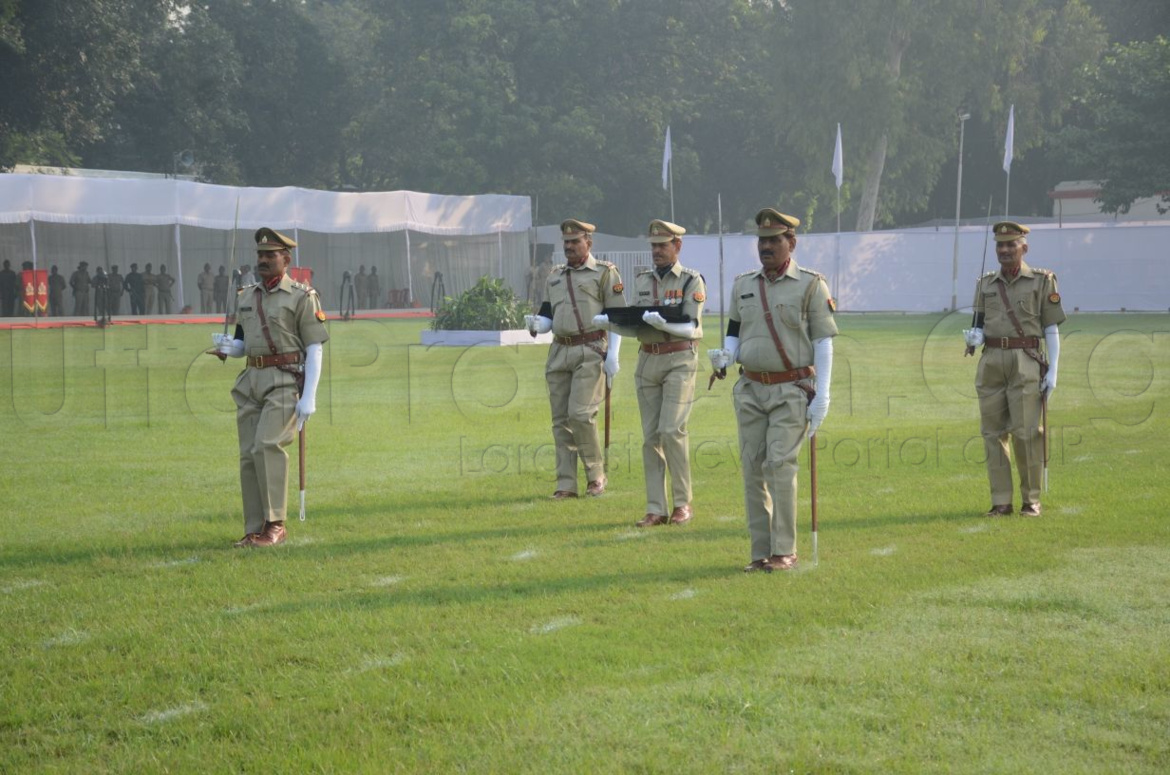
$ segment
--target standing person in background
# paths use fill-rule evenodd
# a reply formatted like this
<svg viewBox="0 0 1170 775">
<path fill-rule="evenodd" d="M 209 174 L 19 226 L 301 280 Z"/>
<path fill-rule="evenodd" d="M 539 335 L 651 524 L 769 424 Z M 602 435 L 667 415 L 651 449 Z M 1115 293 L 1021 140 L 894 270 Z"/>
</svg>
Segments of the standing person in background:
<svg viewBox="0 0 1170 775">
<path fill-rule="evenodd" d="M 105 272 L 103 267 L 98 266 L 95 271 L 95 275 L 92 281 L 94 318 L 101 323 L 108 319 L 108 301 L 109 279 Z"/>
<path fill-rule="evenodd" d="M 639 527 L 687 523 L 692 517 L 692 489 L 687 425 L 693 403 L 698 361 L 697 344 L 702 338 L 701 315 L 706 296 L 705 282 L 697 271 L 683 267 L 679 262 L 685 228 L 663 220 L 653 220 L 647 228 L 654 268 L 638 273 L 635 279 L 633 306 L 678 306 L 688 322 L 668 322 L 659 311 L 647 311 L 642 316 L 643 324 L 627 334 L 637 336 L 640 345 L 635 380 L 643 434 L 642 452 L 647 498 L 644 517 L 635 523 Z M 605 314 L 594 317 L 594 324 L 615 329 Z M 674 509 L 668 507 L 666 484 L 668 470 Z"/>
<path fill-rule="evenodd" d="M 214 308 L 215 313 L 225 313 L 227 301 L 229 284 L 230 279 L 226 273 L 226 267 L 221 265 L 217 274 L 214 278 L 213 290 Z"/>
<path fill-rule="evenodd" d="M 64 292 L 67 286 L 65 278 L 59 274 L 57 265 L 51 265 L 50 274 L 48 280 L 49 304 L 49 314 L 53 317 L 60 317 L 64 316 Z"/>
<path fill-rule="evenodd" d="M 205 263 L 204 270 L 197 278 L 197 287 L 200 293 L 200 313 L 211 313 L 213 309 L 213 301 L 215 286 L 215 277 L 211 271 L 210 263 Z"/>
<path fill-rule="evenodd" d="M 157 292 L 156 277 L 152 270 L 152 263 L 147 263 L 142 274 L 142 281 L 144 289 L 144 314 L 149 315 L 155 314 L 157 310 L 156 299 L 157 301 Z"/>
<path fill-rule="evenodd" d="M 556 267 L 548 277 L 547 300 L 537 314 L 525 316 L 526 327 L 533 336 L 551 331 L 555 334 L 547 359 L 545 375 L 549 390 L 556 461 L 556 485 L 552 499 L 578 498 L 578 457 L 586 470 L 586 495 L 597 497 L 606 491 L 607 480 L 604 470 L 604 456 L 597 429 L 597 415 L 605 394 L 607 379 L 612 379 L 619 371 L 620 336 L 594 324 L 594 317 L 608 307 L 626 307 L 622 282 L 616 266 L 608 262 L 598 260 L 591 255 L 593 225 L 576 219 L 567 219 L 561 225 L 566 265 Z"/>
<path fill-rule="evenodd" d="M 368 277 L 366 274 L 366 266 L 360 266 L 358 274 L 354 278 L 354 287 L 357 299 L 357 309 L 362 310 L 368 308 Z"/>
<path fill-rule="evenodd" d="M 129 272 L 126 276 L 123 285 L 128 294 L 130 306 L 131 315 L 139 316 L 144 314 L 145 290 L 145 284 L 142 276 L 138 271 L 137 263 L 131 263 Z"/>
<path fill-rule="evenodd" d="M 812 437 L 827 415 L 832 364 L 832 339 L 838 332 L 834 317 L 835 306 L 822 275 L 798 266 L 794 257 L 800 220 L 769 207 L 757 212 L 757 251 L 761 268 L 739 275 L 734 282 L 724 349 L 708 350 L 713 370 L 725 376 L 727 367 L 738 360 L 742 375 L 733 387 L 752 560 L 744 572 L 788 570 L 797 566 L 796 529 L 798 456 L 806 436 Z"/>
<path fill-rule="evenodd" d="M 87 268 L 89 262 L 81 261 L 77 270 L 71 275 L 69 283 L 74 299 L 73 316 L 90 316 L 92 308 L 90 295 L 91 291 L 91 280 Z"/>
<path fill-rule="evenodd" d="M 380 283 L 380 278 L 378 277 L 376 267 L 371 266 L 367 284 L 368 296 L 370 308 L 379 310 L 382 306 L 382 301 Z"/>
<path fill-rule="evenodd" d="M 157 291 L 158 309 L 159 314 L 172 314 L 173 297 L 172 288 L 175 282 L 174 277 L 168 274 L 165 265 L 160 265 L 160 270 L 154 279 Z"/>
<path fill-rule="evenodd" d="M 19 282 L 15 271 L 11 269 L 10 261 L 6 259 L 3 263 L 0 272 L 0 317 L 14 317 L 16 306 L 19 296 Z"/>
<path fill-rule="evenodd" d="M 992 226 L 1000 269 L 984 275 L 978 282 L 974 302 L 974 327 L 963 331 L 969 356 L 982 344 L 975 384 L 978 398 L 992 505 L 986 516 L 1009 516 L 1013 511 L 1012 462 L 1008 442 L 1010 436 L 1020 483 L 1021 516 L 1040 517 L 1043 458 L 1042 404 L 1056 387 L 1060 346 L 1058 325 L 1066 320 L 1054 272 L 1031 267 L 1026 263 L 1028 227 L 1006 220 Z"/>
<path fill-rule="evenodd" d="M 111 318 L 120 314 L 120 306 L 121 300 L 124 290 L 124 279 L 119 273 L 118 265 L 113 265 L 108 276 L 107 307 L 107 315 Z"/>
<path fill-rule="evenodd" d="M 214 349 L 210 352 L 220 357 L 247 358 L 246 367 L 237 378 L 231 394 L 236 405 L 245 536 L 233 544 L 237 547 L 263 548 L 285 542 L 289 463 L 286 449 L 297 432 L 315 411 L 315 397 L 321 371 L 323 343 L 329 340 L 317 291 L 286 276 L 295 241 L 265 226 L 256 232 L 257 268 L 262 282 L 239 289 L 235 335 L 213 334 Z"/>
</svg>

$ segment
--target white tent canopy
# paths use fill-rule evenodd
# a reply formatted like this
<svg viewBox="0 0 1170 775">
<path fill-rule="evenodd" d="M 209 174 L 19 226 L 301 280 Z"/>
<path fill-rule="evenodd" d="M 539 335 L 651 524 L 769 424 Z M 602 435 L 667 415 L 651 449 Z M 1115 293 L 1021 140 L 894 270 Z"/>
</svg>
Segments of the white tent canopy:
<svg viewBox="0 0 1170 775">
<path fill-rule="evenodd" d="M 249 229 L 267 226 L 281 230 L 301 229 L 325 233 L 370 233 L 409 230 L 438 235 L 470 235 L 503 232 L 526 232 L 531 226 L 531 210 L 529 197 L 500 195 L 450 196 L 410 192 L 337 193 L 292 187 L 274 188 L 239 188 L 168 179 L 160 180 L 100 179 L 67 176 L 0 174 L 0 223 L 23 223 L 32 220 L 52 223 L 154 225 L 176 224 L 214 229 L 233 229 L 237 197 L 239 202 L 239 228 Z"/>
<path fill-rule="evenodd" d="M 343 270 L 356 274 L 358 264 L 382 267 L 384 281 L 408 289 L 413 299 L 415 284 L 426 285 L 434 275 L 446 270 L 448 294 L 457 293 L 484 273 L 500 275 L 521 288 L 528 263 L 528 233 L 531 226 L 531 203 L 529 197 L 501 195 L 451 196 L 402 191 L 361 193 L 319 191 L 300 188 L 239 188 L 172 179 L 120 179 L 34 174 L 0 174 L 0 227 L 0 249 L 44 266 L 55 262 L 67 269 L 85 257 L 81 249 L 99 241 L 98 227 L 103 254 L 93 264 L 129 264 L 131 259 L 164 262 L 169 256 L 178 267 L 178 305 L 184 304 L 184 278 L 190 287 L 202 262 L 227 263 L 222 238 L 211 235 L 240 228 L 239 245 L 245 256 L 250 252 L 250 231 L 265 225 L 295 236 L 301 244 L 295 262 L 313 267 L 315 282 L 324 293 L 339 285 Z M 125 236 L 127 227 L 155 227 L 136 238 Z M 84 238 L 59 230 L 68 227 L 91 229 Z M 47 227 L 57 229 L 48 246 L 39 231 Z M 14 235 L 10 227 L 28 223 L 22 238 Z M 167 227 L 169 246 L 160 241 L 159 227 Z M 425 298 L 429 288 L 423 288 L 417 296 Z M 42 242 L 42 255 L 38 261 L 38 242 Z"/>
</svg>

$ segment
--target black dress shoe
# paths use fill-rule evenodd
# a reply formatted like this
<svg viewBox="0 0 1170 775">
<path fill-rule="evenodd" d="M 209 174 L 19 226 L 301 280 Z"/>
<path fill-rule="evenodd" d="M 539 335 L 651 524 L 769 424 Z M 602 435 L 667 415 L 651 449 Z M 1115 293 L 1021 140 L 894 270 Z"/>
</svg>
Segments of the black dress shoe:
<svg viewBox="0 0 1170 775">
<path fill-rule="evenodd" d="M 983 515 L 989 517 L 1006 516 L 1012 514 L 1012 506 L 1008 504 L 1006 505 L 994 505 Z"/>
<path fill-rule="evenodd" d="M 1041 504 L 1037 502 L 1038 503 L 1023 503 L 1019 513 L 1021 516 L 1030 517 L 1039 517 L 1041 514 Z"/>
</svg>

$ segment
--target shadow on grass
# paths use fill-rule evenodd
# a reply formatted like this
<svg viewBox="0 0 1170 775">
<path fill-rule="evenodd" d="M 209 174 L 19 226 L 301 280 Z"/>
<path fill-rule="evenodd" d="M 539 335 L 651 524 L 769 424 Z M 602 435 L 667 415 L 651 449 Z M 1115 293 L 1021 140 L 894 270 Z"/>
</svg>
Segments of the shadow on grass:
<svg viewBox="0 0 1170 775">
<path fill-rule="evenodd" d="M 732 565 L 721 564 L 716 566 L 698 567 L 694 565 L 676 568 L 579 576 L 568 575 L 504 582 L 488 585 L 475 583 L 472 578 L 448 587 L 435 586 L 416 590 L 398 588 L 369 591 L 347 591 L 334 596 L 283 603 L 258 609 L 257 615 L 286 615 L 321 609 L 335 610 L 339 607 L 366 610 L 405 606 L 411 607 L 426 606 L 476 605 L 509 600 L 546 599 L 561 594 L 573 596 L 592 591 L 618 589 L 647 585 L 653 586 L 670 583 L 691 585 L 700 580 L 725 579 L 745 575 Z M 745 576 L 749 582 L 756 579 Z"/>
<path fill-rule="evenodd" d="M 976 510 L 965 510 L 960 512 L 909 514 L 892 514 L 858 518 L 834 519 L 831 514 L 826 515 L 821 511 L 819 530 L 840 531 L 862 530 L 903 526 L 916 526 L 946 523 L 981 523 L 989 518 L 981 518 Z"/>
</svg>

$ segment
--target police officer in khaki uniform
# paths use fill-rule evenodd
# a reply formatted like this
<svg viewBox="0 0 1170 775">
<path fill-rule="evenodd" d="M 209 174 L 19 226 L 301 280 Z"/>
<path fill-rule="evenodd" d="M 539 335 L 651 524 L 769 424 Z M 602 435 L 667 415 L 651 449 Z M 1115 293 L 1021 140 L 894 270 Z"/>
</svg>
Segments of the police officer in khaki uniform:
<svg viewBox="0 0 1170 775">
<path fill-rule="evenodd" d="M 157 296 L 157 291 L 156 276 L 152 270 L 153 265 L 147 262 L 141 275 L 144 291 L 144 314 L 149 315 L 155 314 L 157 310 L 156 300 Z"/>
<path fill-rule="evenodd" d="M 793 257 L 799 219 L 766 207 L 756 215 L 760 268 L 737 276 L 733 286 L 724 349 L 709 350 L 712 367 L 721 374 L 734 361 L 741 363 L 741 376 L 733 390 L 738 428 L 748 526 L 751 539 L 752 560 L 744 572 L 788 570 L 796 566 L 797 459 L 806 435 L 811 438 L 827 415 L 832 364 L 832 339 L 838 332 L 833 315 L 835 307 L 822 274 L 798 267 Z"/>
<path fill-rule="evenodd" d="M 317 291 L 288 277 L 286 273 L 295 241 L 265 226 L 256 232 L 258 283 L 240 288 L 238 295 L 237 324 L 234 337 L 214 333 L 215 350 L 209 351 L 221 357 L 247 357 L 247 366 L 237 379 L 231 395 L 237 406 L 237 421 L 240 452 L 240 474 L 246 535 L 234 544 L 238 547 L 266 547 L 285 541 L 289 461 L 285 448 L 315 410 L 315 396 L 321 371 L 322 344 L 329 339 Z"/>
<path fill-rule="evenodd" d="M 635 279 L 633 306 L 677 306 L 686 322 L 668 322 L 659 311 L 646 311 L 642 316 L 643 324 L 628 333 L 640 341 L 639 357 L 635 378 L 644 438 L 642 452 L 647 494 L 646 513 L 635 525 L 644 527 L 666 524 L 684 524 L 692 518 L 692 493 L 687 425 L 693 402 L 698 359 L 697 346 L 702 337 L 701 315 L 706 296 L 705 281 L 697 271 L 683 267 L 678 261 L 685 228 L 663 220 L 654 220 L 649 224 L 648 232 L 654 268 L 638 273 Z M 602 314 L 594 318 L 595 323 L 626 333 L 626 329 L 611 325 L 608 316 Z M 665 485 L 668 468 L 674 508 L 669 510 Z"/>
<path fill-rule="evenodd" d="M 593 225 L 576 219 L 567 219 L 561 225 L 566 265 L 554 267 L 548 276 L 545 301 L 536 315 L 525 315 L 526 325 L 532 336 L 552 330 L 554 337 L 546 365 L 556 456 L 556 489 L 551 497 L 558 499 L 578 497 L 577 462 L 579 457 L 584 466 L 587 480 L 586 495 L 597 496 L 605 492 L 607 481 L 604 471 L 604 457 L 597 430 L 597 414 L 604 397 L 607 380 L 612 380 L 619 370 L 620 336 L 595 325 L 592 319 L 608 307 L 624 307 L 623 285 L 617 268 L 611 263 L 597 260 L 591 253 Z"/>
<path fill-rule="evenodd" d="M 205 263 L 203 271 L 197 278 L 197 287 L 200 293 L 200 313 L 211 313 L 213 308 L 213 300 L 215 284 L 215 277 L 211 271 L 211 267 L 209 263 Z"/>
<path fill-rule="evenodd" d="M 78 269 L 70 276 L 69 285 L 72 290 L 74 301 L 73 316 L 89 316 L 91 312 L 91 280 L 87 268 L 89 264 L 85 261 L 80 261 Z"/>
<path fill-rule="evenodd" d="M 1020 480 L 1021 516 L 1040 516 L 1040 495 L 1043 463 L 1042 404 L 1056 387 L 1060 343 L 1058 327 L 1065 319 L 1055 273 L 1026 264 L 1028 227 L 1007 220 L 992 226 L 1000 269 L 989 273 L 978 280 L 974 303 L 974 326 L 964 331 L 968 356 L 981 344 L 984 348 L 977 367 L 976 382 L 992 504 L 986 516 L 1001 516 L 1013 513 L 1013 484 L 1008 439 L 1010 435 Z"/>
<path fill-rule="evenodd" d="M 165 265 L 160 265 L 159 273 L 154 276 L 154 285 L 157 295 L 158 313 L 167 315 L 172 314 L 173 308 L 173 296 L 172 289 L 175 282 L 175 277 L 169 274 Z"/>
</svg>

